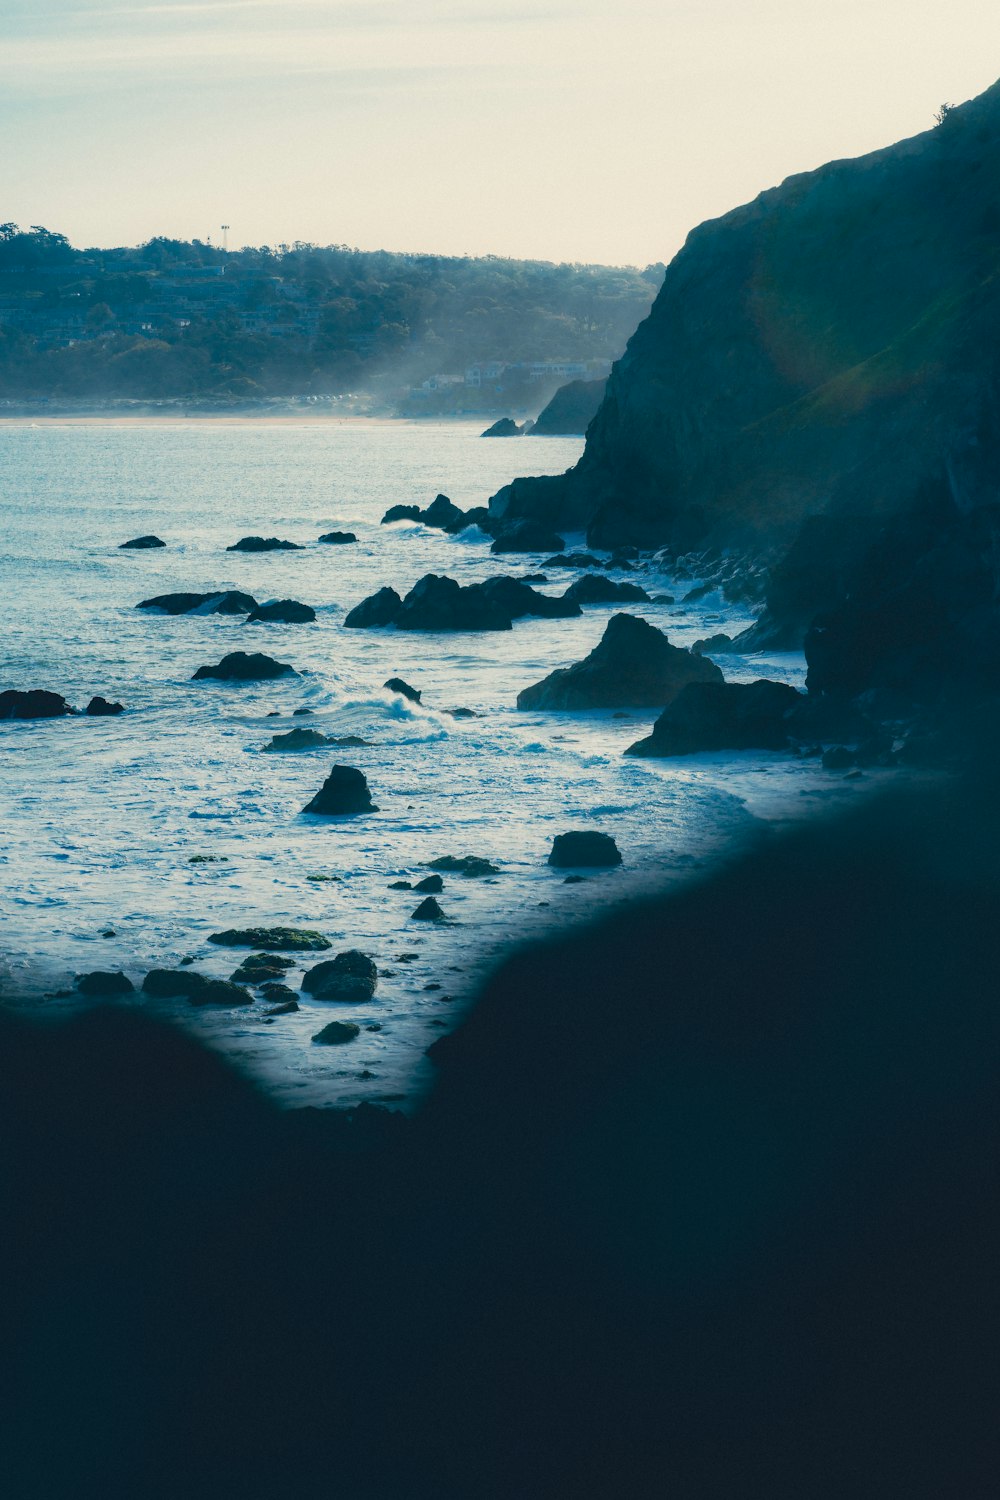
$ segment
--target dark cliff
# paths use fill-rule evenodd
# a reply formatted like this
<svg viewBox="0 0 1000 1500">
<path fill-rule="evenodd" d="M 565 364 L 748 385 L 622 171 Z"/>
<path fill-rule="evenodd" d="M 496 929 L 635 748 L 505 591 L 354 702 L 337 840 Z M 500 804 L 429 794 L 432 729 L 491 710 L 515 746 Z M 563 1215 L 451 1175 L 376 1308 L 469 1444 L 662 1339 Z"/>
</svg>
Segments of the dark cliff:
<svg viewBox="0 0 1000 1500">
<path fill-rule="evenodd" d="M 996 498 L 1000 432 L 998 362 L 1000 318 L 1000 83 L 925 133 L 860 159 L 834 162 L 763 193 L 753 202 L 695 229 L 669 267 L 655 305 L 615 367 L 580 463 L 560 479 L 515 481 L 490 502 L 498 514 L 537 514 L 562 527 L 588 526 L 592 541 L 755 546 L 790 539 L 803 518 L 816 515 L 886 517 L 904 508 L 929 486 L 942 486 L 963 512 Z"/>
</svg>

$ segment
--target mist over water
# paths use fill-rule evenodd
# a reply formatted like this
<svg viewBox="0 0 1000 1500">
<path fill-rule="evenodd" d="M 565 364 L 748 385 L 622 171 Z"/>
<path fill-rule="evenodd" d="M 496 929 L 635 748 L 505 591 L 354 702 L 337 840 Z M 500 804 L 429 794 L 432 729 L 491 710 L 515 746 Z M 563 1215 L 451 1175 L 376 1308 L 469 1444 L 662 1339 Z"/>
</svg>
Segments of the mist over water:
<svg viewBox="0 0 1000 1500">
<path fill-rule="evenodd" d="M 230 926 L 286 924 L 319 928 L 335 945 L 372 951 L 385 975 L 367 1007 L 331 1006 L 301 998 L 302 1011 L 266 1022 L 260 1001 L 251 1009 L 193 1013 L 184 1002 L 157 1003 L 265 1078 L 284 1102 L 326 1104 L 407 1096 L 428 1080 L 424 1048 L 452 1022 L 499 950 L 708 865 L 759 829 L 761 818 L 796 816 L 856 793 L 809 763 L 762 753 L 707 755 L 669 762 L 626 760 L 621 751 L 648 731 L 656 713 L 518 714 L 516 692 L 592 650 L 613 611 L 590 606 L 578 620 L 516 622 L 510 633 L 416 634 L 341 629 L 345 612 L 385 583 L 403 592 L 430 570 L 470 583 L 494 574 L 535 572 L 540 558 L 491 558 L 486 537 L 474 530 L 455 538 L 411 524 L 378 525 L 389 504 L 428 503 L 441 490 L 463 508 L 479 504 L 519 472 L 561 472 L 579 457 L 581 439 L 480 441 L 480 424 L 194 423 L 8 425 L 0 429 L 0 489 L 4 518 L 0 581 L 6 603 L 2 687 L 52 689 L 81 709 L 95 693 L 125 703 L 126 715 L 0 724 L 1 994 L 57 1011 L 73 1002 L 52 996 L 82 971 L 122 968 L 134 980 L 192 954 L 209 975 L 228 977 L 243 955 L 207 943 L 208 934 Z M 133 607 L 157 593 L 227 589 L 303 601 L 318 610 L 315 625 L 246 625 L 242 616 L 165 616 Z M 392 880 L 421 878 L 425 862 L 445 854 L 486 856 L 502 868 L 492 882 L 446 876 L 440 902 L 453 924 L 439 928 L 409 921 L 420 895 L 387 889 Z M 625 867 L 569 886 L 545 862 L 554 835 L 574 827 L 602 828 L 618 839 Z M 367 776 L 379 813 L 325 823 L 300 814 L 335 762 L 357 766 Z M 694 605 L 628 605 L 682 645 L 750 618 L 712 595 Z M 245 685 L 190 681 L 197 668 L 235 650 L 263 651 L 295 667 L 300 677 Z M 370 740 L 369 746 L 261 755 L 271 736 L 297 726 Z M 729 678 L 804 680 L 800 656 L 718 659 Z M 310 1037 L 331 1018 L 358 1021 L 362 1037 L 346 1048 L 313 1048 Z M 306 544 L 303 552 L 236 554 L 224 549 L 251 532 Z M 148 531 L 164 538 L 166 550 L 120 551 L 117 544 Z M 652 593 L 690 589 L 647 567 L 638 579 Z M 424 694 L 419 707 L 381 688 L 397 674 Z M 317 536 L 334 528 L 356 531 L 357 546 L 317 546 Z M 552 569 L 547 592 L 561 592 L 577 575 Z M 479 717 L 455 720 L 445 711 L 462 707 Z"/>
</svg>

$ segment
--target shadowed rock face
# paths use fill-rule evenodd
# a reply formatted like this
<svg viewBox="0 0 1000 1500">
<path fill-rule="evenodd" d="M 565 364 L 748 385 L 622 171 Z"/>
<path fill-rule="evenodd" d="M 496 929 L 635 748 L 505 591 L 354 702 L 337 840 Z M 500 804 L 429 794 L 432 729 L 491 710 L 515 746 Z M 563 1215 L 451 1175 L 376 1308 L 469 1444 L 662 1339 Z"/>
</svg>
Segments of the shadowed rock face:
<svg viewBox="0 0 1000 1500">
<path fill-rule="evenodd" d="M 548 860 L 549 865 L 555 868 L 605 868 L 616 867 L 622 863 L 622 858 L 614 838 L 606 833 L 590 830 L 578 830 L 555 836 Z"/>
<path fill-rule="evenodd" d="M 560 387 L 540 414 L 530 431 L 530 435 L 539 436 L 584 434 L 601 406 L 607 386 L 607 380 L 577 380 Z"/>
<path fill-rule="evenodd" d="M 585 660 L 555 672 L 517 695 L 517 708 L 532 710 L 582 710 L 596 708 L 660 707 L 671 701 L 687 683 L 723 683 L 723 674 L 714 663 L 669 643 L 665 634 L 639 617 L 621 614 L 611 618 L 600 642 Z"/>
<path fill-rule="evenodd" d="M 787 746 L 791 729 L 789 717 L 804 701 L 802 695 L 788 685 L 762 679 L 750 684 L 725 683 L 720 672 L 718 681 L 694 682 L 685 687 L 657 719 L 650 736 L 629 746 L 627 754 L 642 757 L 665 757 L 717 750 L 766 749 L 779 750 Z"/>
<path fill-rule="evenodd" d="M 497 516 L 529 515 L 554 525 L 589 525 L 593 541 L 619 531 L 639 543 L 652 537 L 686 544 L 791 535 L 806 515 L 847 512 L 888 515 L 908 504 L 922 483 L 945 472 L 961 505 L 978 504 L 990 490 L 999 450 L 996 398 L 1000 293 L 994 279 L 1000 248 L 1000 84 L 922 135 L 856 160 L 834 162 L 760 194 L 753 202 L 695 229 L 669 267 L 655 304 L 614 369 L 580 463 L 564 478 L 516 481 L 490 502 Z"/>
<path fill-rule="evenodd" d="M 302 811 L 307 813 L 334 816 L 356 814 L 379 811 L 372 802 L 366 778 L 360 770 L 350 767 L 335 765 L 320 790 Z"/>
</svg>

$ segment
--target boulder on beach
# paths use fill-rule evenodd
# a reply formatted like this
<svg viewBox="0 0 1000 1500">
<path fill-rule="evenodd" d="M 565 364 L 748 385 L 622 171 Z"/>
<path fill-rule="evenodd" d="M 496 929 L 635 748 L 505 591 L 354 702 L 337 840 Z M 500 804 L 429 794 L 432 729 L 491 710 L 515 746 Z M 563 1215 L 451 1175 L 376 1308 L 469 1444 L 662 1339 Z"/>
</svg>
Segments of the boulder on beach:
<svg viewBox="0 0 1000 1500">
<path fill-rule="evenodd" d="M 334 765 L 321 788 L 303 810 L 304 813 L 331 816 L 355 815 L 379 810 L 372 802 L 366 778 L 361 771 L 353 767 Z"/>
<path fill-rule="evenodd" d="M 581 605 L 598 604 L 613 602 L 649 602 L 649 596 L 645 590 L 637 585 L 626 582 L 616 582 L 601 574 L 595 575 L 589 574 L 575 581 L 564 593 L 563 598 Z"/>
<path fill-rule="evenodd" d="M 112 702 L 101 696 L 95 696 L 89 702 L 84 712 L 89 716 L 115 716 L 124 712 L 124 706 L 118 702 Z"/>
<path fill-rule="evenodd" d="M 358 539 L 354 532 L 332 531 L 322 535 L 318 539 L 319 543 L 334 545 L 344 545 L 356 543 Z"/>
<path fill-rule="evenodd" d="M 308 623 L 316 621 L 316 611 L 311 607 L 289 598 L 270 602 L 256 607 L 247 617 L 246 623 L 262 622 L 281 623 Z"/>
<path fill-rule="evenodd" d="M 434 896 L 427 896 L 411 914 L 411 920 L 440 922 L 446 920 L 444 912 Z"/>
<path fill-rule="evenodd" d="M 288 664 L 279 662 L 263 653 L 234 652 L 227 654 L 218 664 L 201 666 L 190 680 L 253 681 L 269 680 L 284 676 L 299 674 Z"/>
<path fill-rule="evenodd" d="M 593 830 L 577 830 L 555 836 L 548 860 L 549 865 L 555 868 L 608 868 L 618 866 L 623 862 L 614 837 L 602 832 Z"/>
<path fill-rule="evenodd" d="M 148 534 L 127 541 L 118 545 L 120 550 L 141 550 L 159 548 L 164 548 L 167 544 L 158 537 L 152 534 Z"/>
<path fill-rule="evenodd" d="M 0 719 L 18 719 L 23 720 L 43 718 L 51 718 L 74 714 L 76 712 L 61 695 L 44 690 L 7 690 L 0 693 Z"/>
<path fill-rule="evenodd" d="M 762 679 L 749 684 L 708 681 L 693 681 L 680 692 L 657 719 L 649 736 L 630 746 L 625 754 L 642 757 L 665 757 L 691 754 L 705 751 L 754 749 L 779 750 L 787 746 L 790 731 L 789 718 L 803 701 L 803 695 L 785 684 Z"/>
<path fill-rule="evenodd" d="M 491 553 L 498 554 L 516 552 L 542 552 L 550 554 L 562 553 L 565 548 L 564 538 L 542 523 L 526 518 L 513 522 L 503 527 L 491 545 Z"/>
<path fill-rule="evenodd" d="M 240 591 L 230 590 L 213 593 L 179 592 L 157 596 L 140 602 L 135 608 L 158 611 L 170 615 L 177 615 L 193 613 L 206 614 L 247 614 L 258 607 L 254 597 Z"/>
<path fill-rule="evenodd" d="M 317 730 L 296 728 L 286 733 L 275 735 L 262 749 L 262 753 L 293 753 L 328 745 L 330 742 L 327 736 Z"/>
<path fill-rule="evenodd" d="M 347 614 L 343 625 L 348 628 L 373 628 L 385 626 L 394 622 L 402 605 L 402 598 L 392 587 L 382 587 L 374 594 L 366 598 Z"/>
<path fill-rule="evenodd" d="M 244 947 L 282 952 L 295 951 L 322 951 L 332 947 L 330 940 L 315 930 L 277 926 L 268 928 L 254 927 L 243 929 L 229 929 L 210 935 L 207 941 L 227 947 Z"/>
<path fill-rule="evenodd" d="M 412 702 L 419 704 L 421 700 L 421 692 L 413 688 L 402 679 L 398 677 L 392 677 L 383 684 L 384 688 L 400 695 Z"/>
<path fill-rule="evenodd" d="M 412 521 L 419 521 L 421 517 L 421 508 L 417 505 L 396 504 L 392 506 L 384 513 L 380 524 L 388 524 L 399 520 Z"/>
<path fill-rule="evenodd" d="M 481 433 L 481 437 L 513 437 L 522 435 L 521 429 L 515 420 L 505 417 L 496 421 L 487 429 Z"/>
<path fill-rule="evenodd" d="M 478 878 L 500 874 L 499 868 L 488 859 L 483 857 L 470 855 L 458 857 L 451 855 L 437 857 L 427 862 L 427 868 L 438 872 L 459 874 L 466 878 Z"/>
<path fill-rule="evenodd" d="M 303 550 L 301 544 L 297 544 L 290 541 L 274 537 L 266 538 L 253 535 L 241 538 L 237 543 L 230 546 L 226 550 L 230 551 L 251 552 L 255 553 L 260 552 L 282 550 Z"/>
<path fill-rule="evenodd" d="M 89 997 L 112 997 L 134 993 L 134 986 L 123 972 L 95 971 L 77 976 L 75 983 L 79 994 Z"/>
<path fill-rule="evenodd" d="M 360 1033 L 360 1028 L 356 1023 L 336 1021 L 330 1023 L 312 1037 L 313 1043 L 324 1045 L 338 1045 L 345 1044 L 357 1038 Z"/>
<path fill-rule="evenodd" d="M 639 617 L 618 613 L 610 618 L 601 641 L 584 660 L 557 671 L 518 694 L 517 707 L 522 710 L 583 710 L 597 708 L 661 707 L 671 701 L 687 684 L 695 682 L 723 682 L 722 672 L 714 663 L 671 644 L 665 634 Z"/>
<path fill-rule="evenodd" d="M 338 954 L 332 960 L 325 960 L 309 969 L 304 975 L 301 986 L 301 990 L 321 998 L 324 992 L 343 980 L 350 979 L 365 986 L 368 998 L 374 995 L 378 981 L 377 965 L 370 956 L 358 950 L 347 950 Z"/>
</svg>

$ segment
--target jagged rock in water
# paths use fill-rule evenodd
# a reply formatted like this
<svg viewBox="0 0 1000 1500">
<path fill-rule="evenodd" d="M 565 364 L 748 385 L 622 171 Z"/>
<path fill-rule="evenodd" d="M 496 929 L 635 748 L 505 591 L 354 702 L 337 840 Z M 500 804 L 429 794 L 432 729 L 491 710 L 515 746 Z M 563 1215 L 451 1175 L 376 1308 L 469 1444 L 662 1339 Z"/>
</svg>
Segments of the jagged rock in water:
<svg viewBox="0 0 1000 1500">
<path fill-rule="evenodd" d="M 688 683 L 723 683 L 722 671 L 712 662 L 671 644 L 665 634 L 639 617 L 622 614 L 612 616 L 599 643 L 588 657 L 568 668 L 560 669 L 517 695 L 517 708 L 524 710 L 582 710 L 595 708 L 660 707 L 672 700 Z"/>
<path fill-rule="evenodd" d="M 544 524 L 525 518 L 504 526 L 491 544 L 491 552 L 495 554 L 518 552 L 543 552 L 553 554 L 563 552 L 566 544 L 564 538 Z"/>
<path fill-rule="evenodd" d="M 724 633 L 718 633 L 709 637 L 696 640 L 691 647 L 692 652 L 699 654 L 710 654 L 714 652 L 723 653 L 732 650 L 734 643 L 731 637 Z"/>
<path fill-rule="evenodd" d="M 505 576 L 497 576 L 471 587 L 479 590 L 484 598 L 501 608 L 513 620 L 529 616 L 551 619 L 574 618 L 583 613 L 578 602 L 565 596 L 561 598 L 554 598 L 538 593 L 523 580 Z"/>
<path fill-rule="evenodd" d="M 559 388 L 539 415 L 531 429 L 531 434 L 539 436 L 583 435 L 599 409 L 604 397 L 607 384 L 607 379 L 571 381 Z"/>
<path fill-rule="evenodd" d="M 440 874 L 433 874 L 423 878 L 414 885 L 413 889 L 422 894 L 438 894 L 444 889 L 444 883 Z"/>
<path fill-rule="evenodd" d="M 257 948 L 281 952 L 296 951 L 319 951 L 328 949 L 333 945 L 326 937 L 313 930 L 278 926 L 269 928 L 257 927 L 242 929 L 229 929 L 209 936 L 208 941 L 224 946 Z"/>
<path fill-rule="evenodd" d="M 620 865 L 623 859 L 612 835 L 594 830 L 577 830 L 558 835 L 554 839 L 547 863 L 556 868 L 608 868 Z"/>
<path fill-rule="evenodd" d="M 285 599 L 259 605 L 248 615 L 246 623 L 263 622 L 288 623 L 307 623 L 316 621 L 316 613 L 313 608 L 291 599 Z"/>
<path fill-rule="evenodd" d="M 560 553 L 544 560 L 543 567 L 571 568 L 575 569 L 588 568 L 603 568 L 607 565 L 601 560 L 589 553 L 574 553 L 570 554 Z"/>
<path fill-rule="evenodd" d="M 19 719 L 23 720 L 43 718 L 51 718 L 75 714 L 76 710 L 71 707 L 62 696 L 45 690 L 7 690 L 0 693 L 0 719 Z"/>
<path fill-rule="evenodd" d="M 332 531 L 322 535 L 318 539 L 319 543 L 334 545 L 344 545 L 356 543 L 358 539 L 354 532 Z"/>
<path fill-rule="evenodd" d="M 419 704 L 421 700 L 421 692 L 413 688 L 402 679 L 398 677 L 392 677 L 383 684 L 384 688 L 400 695 L 412 702 Z"/>
<path fill-rule="evenodd" d="M 119 544 L 119 550 L 142 550 L 158 548 L 164 548 L 167 544 L 154 534 L 147 534 Z"/>
<path fill-rule="evenodd" d="M 352 767 L 334 765 L 320 790 L 303 810 L 304 813 L 332 816 L 354 815 L 379 810 L 372 802 L 366 778 L 360 770 Z"/>
<path fill-rule="evenodd" d="M 511 628 L 511 616 L 476 586 L 462 587 L 450 577 L 428 574 L 418 581 L 403 600 L 394 622 L 398 629 L 421 631 L 453 631 L 506 630 Z"/>
<path fill-rule="evenodd" d="M 718 750 L 768 749 L 779 750 L 787 747 L 791 730 L 790 717 L 804 700 L 795 689 L 785 684 L 762 679 L 750 684 L 728 683 L 721 681 L 695 682 L 685 687 L 657 719 L 649 736 L 629 747 L 625 753 L 633 756 L 666 757 Z"/>
<path fill-rule="evenodd" d="M 427 896 L 411 914 L 411 920 L 440 922 L 446 920 L 445 914 L 434 896 Z"/>
<path fill-rule="evenodd" d="M 356 1023 L 335 1021 L 330 1023 L 312 1037 L 312 1041 L 317 1044 L 326 1045 L 338 1045 L 345 1044 L 357 1038 L 360 1033 L 360 1028 Z"/>
<path fill-rule="evenodd" d="M 238 591 L 223 591 L 211 594 L 187 592 L 173 593 L 155 597 L 140 602 L 135 608 L 156 610 L 169 615 L 176 615 L 192 613 L 247 614 L 258 607 L 257 602 L 252 596 Z"/>
<path fill-rule="evenodd" d="M 89 997 L 111 997 L 132 994 L 135 987 L 125 974 L 119 971 L 94 971 L 77 977 L 75 983 L 79 994 Z"/>
<path fill-rule="evenodd" d="M 564 593 L 563 599 L 582 605 L 612 602 L 649 602 L 649 596 L 645 590 L 637 585 L 626 582 L 617 582 L 608 578 L 602 574 L 597 575 L 589 574 L 575 581 Z"/>
<path fill-rule="evenodd" d="M 383 587 L 374 594 L 368 597 L 348 613 L 344 622 L 346 628 L 369 628 L 385 626 L 394 622 L 402 605 L 402 600 L 397 592 L 389 587 Z"/>
<path fill-rule="evenodd" d="M 399 504 L 390 507 L 382 517 L 381 524 L 388 524 L 399 520 L 416 521 L 421 520 L 421 507 L 413 504 L 409 505 Z"/>
<path fill-rule="evenodd" d="M 430 505 L 420 513 L 420 519 L 425 525 L 448 532 L 453 532 L 462 529 L 466 523 L 464 512 L 443 494 L 438 494 Z"/>
<path fill-rule="evenodd" d="M 481 437 L 513 437 L 522 435 L 520 426 L 512 418 L 501 418 L 481 433 Z"/>
<path fill-rule="evenodd" d="M 284 999 L 270 1005 L 264 1012 L 264 1018 L 273 1018 L 292 1013 L 298 1012 L 300 1008 L 297 999 L 293 996 L 289 999 Z M 275 988 L 284 988 L 280 985 Z"/>
<path fill-rule="evenodd" d="M 338 954 L 334 959 L 324 961 L 307 971 L 302 980 L 301 989 L 319 999 L 371 998 L 376 991 L 378 980 L 377 966 L 370 956 L 358 950 L 348 950 Z M 350 986 L 355 986 L 355 993 L 350 996 Z"/>
<path fill-rule="evenodd" d="M 124 704 L 110 701 L 101 696 L 95 696 L 89 702 L 84 712 L 89 716 L 116 716 L 124 712 Z"/>
<path fill-rule="evenodd" d="M 263 747 L 262 753 L 293 753 L 328 745 L 332 742 L 326 736 L 317 730 L 296 728 L 286 733 L 275 735 L 268 744 Z"/>
<path fill-rule="evenodd" d="M 458 874 L 468 878 L 479 878 L 500 874 L 499 868 L 488 859 L 483 857 L 470 855 L 458 857 L 451 855 L 445 855 L 427 862 L 427 867 L 435 871 Z"/>
<path fill-rule="evenodd" d="M 263 653 L 234 652 L 226 655 L 218 664 L 199 667 L 191 680 L 252 681 L 270 680 L 284 676 L 299 674 L 288 664 L 279 662 Z"/>
<path fill-rule="evenodd" d="M 301 544 L 296 544 L 290 541 L 274 537 L 266 538 L 253 535 L 241 538 L 237 543 L 230 546 L 225 550 L 245 552 L 260 552 L 282 550 L 303 550 Z"/>
</svg>

